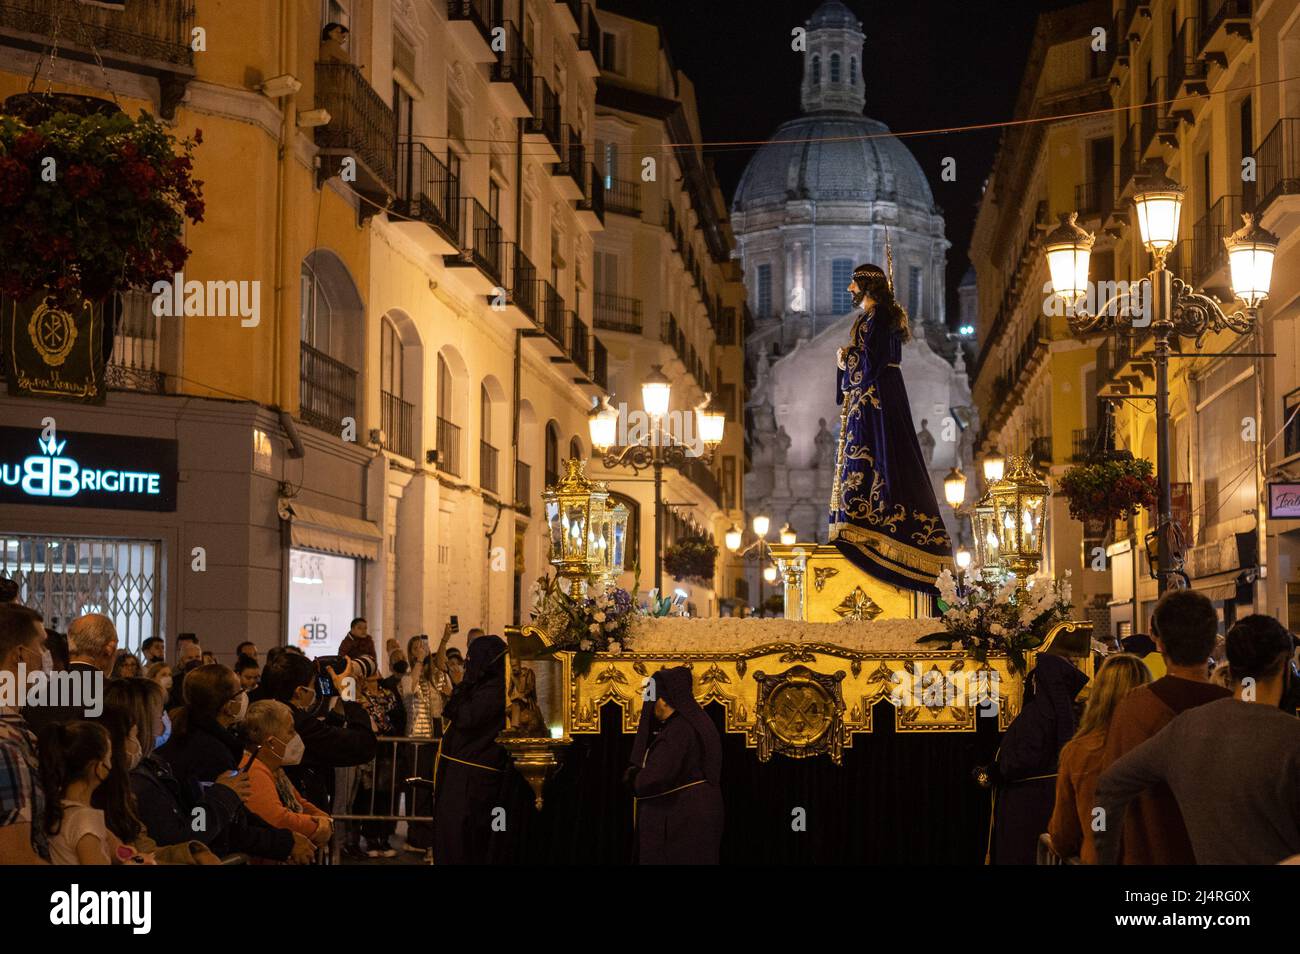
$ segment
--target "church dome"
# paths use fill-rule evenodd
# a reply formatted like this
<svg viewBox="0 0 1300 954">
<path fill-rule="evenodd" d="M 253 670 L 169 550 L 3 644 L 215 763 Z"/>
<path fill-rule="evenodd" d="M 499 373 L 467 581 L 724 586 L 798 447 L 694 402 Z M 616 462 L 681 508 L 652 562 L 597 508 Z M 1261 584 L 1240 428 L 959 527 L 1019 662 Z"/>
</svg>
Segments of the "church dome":
<svg viewBox="0 0 1300 954">
<path fill-rule="evenodd" d="M 806 115 L 783 124 L 747 165 L 735 192 L 734 210 L 749 211 L 766 206 L 779 206 L 792 199 L 827 200 L 887 201 L 926 213 L 934 212 L 933 194 L 923 171 L 910 150 L 888 131 L 886 124 L 864 116 L 838 112 Z"/>
<path fill-rule="evenodd" d="M 811 29 L 824 28 L 835 28 L 860 29 L 860 23 L 858 19 L 846 5 L 839 0 L 827 0 L 815 11 L 807 22 L 807 27 Z"/>
</svg>

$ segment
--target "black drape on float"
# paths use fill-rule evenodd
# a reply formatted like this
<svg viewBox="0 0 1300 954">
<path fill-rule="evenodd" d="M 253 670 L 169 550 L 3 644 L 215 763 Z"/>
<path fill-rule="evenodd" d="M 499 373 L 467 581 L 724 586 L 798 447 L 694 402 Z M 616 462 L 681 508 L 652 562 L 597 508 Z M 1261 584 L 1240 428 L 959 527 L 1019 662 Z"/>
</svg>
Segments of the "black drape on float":
<svg viewBox="0 0 1300 954">
<path fill-rule="evenodd" d="M 829 519 L 829 538 L 850 562 L 871 576 L 898 586 L 937 596 L 934 580 L 942 570 L 953 566 L 951 545 L 913 425 L 901 367 L 902 339 L 899 331 L 876 319 L 874 312 L 861 315 L 854 324 L 851 343 L 845 353 L 844 368 L 838 372 L 837 400 L 841 407 L 841 425 Z"/>
<path fill-rule="evenodd" d="M 778 755 L 762 764 L 740 734 L 722 734 L 722 784 L 725 818 L 719 861 L 723 864 L 978 864 L 984 861 L 990 808 L 989 792 L 971 781 L 971 768 L 991 760 L 998 738 L 995 718 L 979 718 L 976 733 L 899 733 L 894 730 L 894 707 L 883 700 L 873 708 L 874 733 L 856 735 L 838 767 L 826 756 L 797 760 Z M 622 731 L 622 711 L 612 703 L 603 708 L 600 735 L 576 735 L 546 786 L 544 809 L 534 812 L 528 786 L 513 772 L 509 817 L 521 820 L 520 837 L 512 841 L 513 861 L 534 863 L 631 864 L 636 860 L 631 795 L 621 781 L 633 744 L 633 736 Z M 721 732 L 725 710 L 713 703 L 704 708 Z"/>
</svg>

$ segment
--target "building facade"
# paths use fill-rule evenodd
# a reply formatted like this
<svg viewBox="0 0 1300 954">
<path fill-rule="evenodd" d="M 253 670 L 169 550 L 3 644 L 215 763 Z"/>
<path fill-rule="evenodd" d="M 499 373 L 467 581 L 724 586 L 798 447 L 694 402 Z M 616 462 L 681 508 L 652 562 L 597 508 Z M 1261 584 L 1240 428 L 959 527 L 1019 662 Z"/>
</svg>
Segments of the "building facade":
<svg viewBox="0 0 1300 954">
<path fill-rule="evenodd" d="M 117 98 L 124 110 L 159 113 L 181 134 L 204 130 L 194 163 L 208 202 L 204 220 L 188 230 L 185 280 L 258 282 L 262 318 L 254 328 L 220 317 L 156 318 L 147 296 L 130 296 L 114 334 L 107 400 L 96 406 L 5 396 L 0 402 L 4 426 L 21 429 L 5 456 L 35 453 L 44 417 L 54 417 L 66 455 L 93 453 L 101 466 L 121 467 L 126 449 L 175 476 L 173 509 L 143 510 L 130 500 L 6 505 L 0 524 L 0 572 L 19 578 L 24 598 L 63 626 L 72 615 L 98 608 L 116 619 L 126 647 L 150 636 L 193 632 L 220 654 L 247 638 L 263 646 L 294 642 L 315 653 L 332 651 L 354 615 L 367 616 L 377 640 L 438 633 L 449 616 L 496 631 L 527 616 L 530 582 L 548 570 L 539 495 L 566 457 L 589 454 L 586 413 L 607 382 L 606 350 L 593 328 L 593 235 L 603 227 L 603 182 L 590 157 L 600 37 L 594 10 L 586 3 L 375 0 L 282 0 L 270 3 L 165 0 L 120 10 L 23 0 L 0 16 L 0 91 L 24 91 L 51 36 L 60 49 L 41 66 L 53 89 Z M 346 45 L 322 43 L 331 22 L 349 28 Z"/>
<path fill-rule="evenodd" d="M 1094 41 L 1093 28 L 1105 23 L 1110 11 L 1106 0 L 1098 0 L 1039 16 L 1017 102 L 1015 119 L 1032 121 L 1007 128 L 982 195 L 969 252 L 977 277 L 979 355 L 974 386 L 976 404 L 983 410 L 983 424 L 976 448 L 976 459 L 992 453 L 1031 455 L 1053 486 L 1070 465 L 1114 444 L 1106 430 L 1108 406 L 1097 397 L 1097 356 L 1103 338 L 1073 338 L 1047 287 L 1048 273 L 1041 240 L 1063 213 L 1077 212 L 1079 225 L 1097 233 L 1093 272 L 1110 272 L 1113 238 L 1101 229 L 1114 204 L 1113 131 L 1109 114 L 1079 115 L 1108 107 L 1110 52 Z M 1040 575 L 1051 577 L 1073 572 L 1076 610 L 1105 622 L 1112 576 L 1104 558 L 1106 528 L 1087 528 L 1071 518 L 1063 495 L 1049 497 Z M 970 478 L 984 488 L 979 468 Z"/>
<path fill-rule="evenodd" d="M 595 159 L 605 183 L 606 228 L 595 239 L 595 327 L 608 347 L 608 387 L 623 422 L 641 409 L 641 384 L 658 366 L 672 382 L 670 417 L 690 427 L 695 408 L 713 400 L 727 412 L 723 440 L 710 461 L 695 456 L 683 467 L 663 470 L 663 545 L 668 548 L 689 534 L 707 534 L 720 550 L 713 584 L 664 576 L 664 590 L 684 589 L 698 614 L 741 613 L 750 602 L 740 564 L 724 547 L 726 530 L 744 520 L 743 476 L 745 467 L 744 376 L 745 294 L 721 191 L 699 144 L 703 139 L 691 79 L 673 66 L 662 30 L 656 25 L 601 11 L 603 64 L 596 92 Z M 612 492 L 631 510 L 642 589 L 654 586 L 654 490 L 651 472 L 604 467 L 595 461 L 589 471 L 607 481 Z"/>
</svg>

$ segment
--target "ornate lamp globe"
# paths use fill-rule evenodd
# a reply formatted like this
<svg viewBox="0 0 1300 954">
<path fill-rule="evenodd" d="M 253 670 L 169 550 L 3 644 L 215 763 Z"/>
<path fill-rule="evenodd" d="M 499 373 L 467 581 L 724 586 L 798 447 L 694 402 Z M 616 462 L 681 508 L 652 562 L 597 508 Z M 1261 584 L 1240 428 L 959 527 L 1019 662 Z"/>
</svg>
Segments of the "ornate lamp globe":
<svg viewBox="0 0 1300 954">
<path fill-rule="evenodd" d="M 548 558 L 560 576 L 569 583 L 570 593 L 582 593 L 589 575 L 601 572 L 603 563 L 596 540 L 598 534 L 594 529 L 603 525 L 608 493 L 603 484 L 593 483 L 585 474 L 585 460 L 572 458 L 565 461 L 565 473 L 554 486 L 548 486 L 542 494 L 548 530 Z"/>
<path fill-rule="evenodd" d="M 944 479 L 944 488 L 945 498 L 950 506 L 955 510 L 965 502 L 967 479 L 964 473 L 958 467 L 954 467 Z"/>
<path fill-rule="evenodd" d="M 763 568 L 763 578 L 768 583 L 774 583 L 776 580 L 778 575 L 778 571 L 775 565 L 769 564 Z"/>
<path fill-rule="evenodd" d="M 743 537 L 743 533 L 739 526 L 733 524 L 731 528 L 725 532 L 725 544 L 728 550 L 732 552 L 736 552 L 740 549 Z"/>
<path fill-rule="evenodd" d="M 593 447 L 602 453 L 617 442 L 618 411 L 610 404 L 607 396 L 593 400 L 593 408 L 588 413 L 589 434 Z"/>
<path fill-rule="evenodd" d="M 770 518 L 765 515 L 755 515 L 752 521 L 752 527 L 756 535 L 762 538 L 765 538 L 770 528 Z"/>
<path fill-rule="evenodd" d="M 1005 467 L 1005 459 L 1001 453 L 995 450 L 982 460 L 982 470 L 987 485 L 1002 479 Z"/>
<path fill-rule="evenodd" d="M 1021 456 L 1012 456 L 1009 461 L 1010 467 L 1003 479 L 992 486 L 988 492 L 993 505 L 993 525 L 1003 566 L 1023 581 L 1037 569 L 1042 559 L 1043 525 L 1046 498 L 1050 495 L 1047 484 L 1037 473 L 1030 458 Z"/>
<path fill-rule="evenodd" d="M 1256 214 L 1244 212 L 1242 228 L 1223 239 L 1230 265 L 1232 289 L 1235 296 L 1251 309 L 1257 308 L 1269 295 L 1273 265 L 1279 241 L 1278 237 L 1260 226 Z"/>
<path fill-rule="evenodd" d="M 1158 169 L 1139 177 L 1137 190 L 1133 197 L 1143 244 L 1160 264 L 1177 243 L 1182 203 L 1184 199 L 1185 189 Z"/>
<path fill-rule="evenodd" d="M 955 561 L 958 568 L 964 572 L 969 568 L 972 562 L 972 553 L 964 547 L 957 550 L 955 556 Z"/>
<path fill-rule="evenodd" d="M 697 408 L 696 412 L 698 431 L 701 439 L 710 449 L 714 448 L 722 442 L 724 434 L 726 417 L 725 413 L 712 399 L 710 394 L 706 399 L 706 404 L 702 410 Z"/>
<path fill-rule="evenodd" d="M 974 563 L 978 572 L 989 575 L 1002 569 L 998 542 L 999 538 L 994 527 L 994 510 L 991 498 L 987 493 L 974 505 L 972 518 L 973 532 Z"/>
<path fill-rule="evenodd" d="M 787 521 L 780 530 L 780 542 L 784 545 L 794 545 L 797 541 L 797 534 Z"/>
<path fill-rule="evenodd" d="M 1060 215 L 1060 225 L 1045 237 L 1045 249 L 1053 293 L 1072 305 L 1087 294 L 1090 256 L 1096 237 L 1077 224 L 1077 213 L 1072 212 Z"/>
<path fill-rule="evenodd" d="M 672 383 L 663 373 L 660 365 L 654 365 L 651 373 L 642 384 L 642 397 L 644 410 L 654 419 L 660 419 L 667 415 L 670 403 Z"/>
</svg>

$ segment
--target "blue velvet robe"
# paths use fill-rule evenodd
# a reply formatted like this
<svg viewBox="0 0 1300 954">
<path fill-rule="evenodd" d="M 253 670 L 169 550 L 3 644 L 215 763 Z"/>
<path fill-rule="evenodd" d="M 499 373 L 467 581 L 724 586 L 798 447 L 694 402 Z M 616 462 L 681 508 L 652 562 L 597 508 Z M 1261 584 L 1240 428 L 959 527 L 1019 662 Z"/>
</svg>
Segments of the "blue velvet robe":
<svg viewBox="0 0 1300 954">
<path fill-rule="evenodd" d="M 915 431 L 901 368 L 902 338 L 897 330 L 875 320 L 873 312 L 858 317 L 837 383 L 837 401 L 841 406 L 841 428 L 830 510 L 830 541 L 856 566 L 872 576 L 895 585 L 937 596 L 933 580 L 944 569 L 953 567 L 952 549 Z"/>
</svg>

